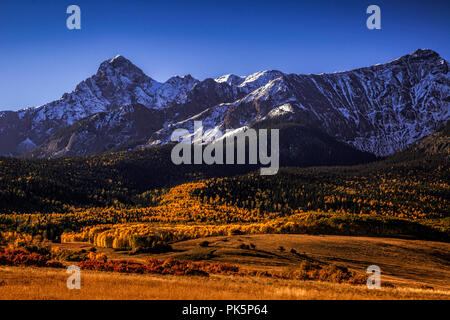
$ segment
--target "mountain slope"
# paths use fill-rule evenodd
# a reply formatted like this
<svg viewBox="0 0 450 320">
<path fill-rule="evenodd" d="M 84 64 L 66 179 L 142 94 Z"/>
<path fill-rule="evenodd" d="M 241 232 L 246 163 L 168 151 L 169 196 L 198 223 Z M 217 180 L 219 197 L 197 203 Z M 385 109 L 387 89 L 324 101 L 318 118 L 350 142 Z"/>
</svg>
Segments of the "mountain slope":
<svg viewBox="0 0 450 320">
<path fill-rule="evenodd" d="M 436 132 L 420 140 L 416 143 L 410 146 L 404 150 L 389 157 L 386 161 L 395 162 L 415 160 L 418 159 L 422 159 L 425 157 L 436 157 L 440 158 L 444 161 L 449 162 L 450 158 L 450 120 L 445 125 Z"/>
<path fill-rule="evenodd" d="M 54 157 L 63 157 L 92 154 L 105 152 L 124 144 L 128 145 L 134 142 L 135 144 L 144 143 L 146 138 L 153 132 L 160 128 L 164 122 L 164 114 L 158 110 L 150 109 L 140 104 L 134 104 L 121 107 L 108 112 L 97 113 L 82 119 L 69 126 L 58 131 L 47 139 L 44 143 L 30 152 L 30 156 L 39 158 L 50 154 Z"/>
</svg>

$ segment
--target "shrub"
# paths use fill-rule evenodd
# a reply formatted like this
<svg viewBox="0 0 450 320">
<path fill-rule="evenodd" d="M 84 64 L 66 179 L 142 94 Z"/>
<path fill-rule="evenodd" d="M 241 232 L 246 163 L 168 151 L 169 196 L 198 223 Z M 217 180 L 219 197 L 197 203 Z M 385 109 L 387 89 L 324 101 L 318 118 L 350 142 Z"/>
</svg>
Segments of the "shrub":
<svg viewBox="0 0 450 320">
<path fill-rule="evenodd" d="M 43 267 L 48 266 L 59 267 L 63 266 L 61 264 L 55 261 L 49 259 L 49 255 L 44 255 L 34 252 L 30 252 L 24 249 L 6 248 L 0 248 L 0 265 L 25 266 L 30 266 Z"/>
<path fill-rule="evenodd" d="M 317 263 L 310 262 L 305 260 L 300 265 L 298 269 L 292 273 L 291 277 L 298 279 L 305 280 L 316 280 L 336 282 L 343 283 L 341 282 L 346 282 L 354 284 L 361 284 L 365 283 L 366 279 L 366 275 L 360 275 L 348 270 L 346 267 L 339 266 L 334 264 L 323 266 Z"/>
<path fill-rule="evenodd" d="M 83 250 L 79 251 L 64 250 L 59 248 L 53 248 L 51 251 L 51 258 L 57 260 L 62 261 L 77 262 L 82 261 L 88 259 L 88 254 L 87 252 L 83 252 Z"/>
<path fill-rule="evenodd" d="M 205 241 L 200 242 L 199 245 L 201 247 L 208 247 L 210 243 L 210 242 L 205 240 Z"/>
<path fill-rule="evenodd" d="M 131 248 L 135 253 L 140 252 L 145 252 L 158 253 L 170 251 L 172 250 L 171 246 L 167 242 L 163 241 L 157 237 L 153 236 L 143 235 L 136 235 L 131 238 Z"/>
<path fill-rule="evenodd" d="M 239 274 L 239 268 L 230 264 L 222 263 L 194 262 L 179 260 L 171 258 L 164 260 L 163 259 L 149 258 L 144 264 L 132 261 L 121 260 L 117 261 L 85 260 L 79 263 L 80 269 L 103 271 L 108 271 L 126 273 L 154 273 L 158 274 L 208 276 L 210 273 L 225 274 Z"/>
</svg>

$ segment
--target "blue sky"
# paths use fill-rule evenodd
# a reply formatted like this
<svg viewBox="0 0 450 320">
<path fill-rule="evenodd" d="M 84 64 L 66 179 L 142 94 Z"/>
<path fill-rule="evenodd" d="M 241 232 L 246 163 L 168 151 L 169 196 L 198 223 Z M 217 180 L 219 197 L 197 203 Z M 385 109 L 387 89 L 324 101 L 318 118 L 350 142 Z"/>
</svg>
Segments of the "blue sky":
<svg viewBox="0 0 450 320">
<path fill-rule="evenodd" d="M 59 98 L 63 93 L 72 91 L 79 82 L 95 73 L 101 62 L 118 54 L 124 55 L 155 80 L 164 81 L 174 75 L 190 74 L 199 79 L 231 73 L 245 75 L 262 70 L 275 69 L 290 73 L 319 73 L 346 70 L 389 61 L 420 48 L 432 48 L 446 59 L 450 59 L 450 1 L 342 0 L 288 1 L 280 0 L 274 1 L 218 0 L 198 1 L 100 0 L 25 0 L 0 0 L 0 110 L 24 108 L 43 104 Z M 67 30 L 66 25 L 66 8 L 73 3 L 81 7 L 82 30 Z M 381 30 L 367 30 L 366 25 L 366 7 L 375 3 L 381 7 Z"/>
</svg>

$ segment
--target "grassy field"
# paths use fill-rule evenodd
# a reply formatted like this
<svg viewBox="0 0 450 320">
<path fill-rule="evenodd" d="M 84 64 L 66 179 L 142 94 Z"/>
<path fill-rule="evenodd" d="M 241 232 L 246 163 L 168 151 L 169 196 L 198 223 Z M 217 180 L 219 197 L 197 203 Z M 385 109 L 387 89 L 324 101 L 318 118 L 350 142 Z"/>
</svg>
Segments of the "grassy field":
<svg viewBox="0 0 450 320">
<path fill-rule="evenodd" d="M 141 254 L 130 256 L 124 252 L 114 250 L 106 248 L 97 248 L 98 252 L 104 253 L 111 259 L 132 259 L 138 261 L 143 261 L 150 256 L 161 258 L 173 258 L 185 260 L 198 261 L 224 262 L 238 265 L 243 268 L 276 271 L 286 271 L 296 269 L 304 259 L 324 264 L 334 264 L 346 267 L 359 273 L 364 273 L 367 267 L 374 264 L 379 266 L 382 271 L 382 279 L 393 285 L 401 285 L 411 287 L 431 287 L 450 291 L 450 244 L 439 242 L 388 238 L 333 236 L 274 234 L 265 235 L 247 235 L 215 237 L 178 242 L 173 245 L 173 251 L 159 254 Z M 84 243 L 62 244 L 57 246 L 74 250 L 87 249 L 91 245 Z M 199 246 L 206 239 L 209 243 L 207 247 Z M 252 245 L 256 248 L 243 248 L 243 245 Z M 290 252 L 294 249 L 296 254 Z"/>
<path fill-rule="evenodd" d="M 0 299 L 7 299 L 143 299 L 190 299 L 197 300 L 220 299 L 354 299 L 450 299 L 450 291 L 402 287 L 394 288 L 383 288 L 379 290 L 370 290 L 362 285 L 353 285 L 311 281 L 301 281 L 221 276 L 212 276 L 208 278 L 198 277 L 173 276 L 127 275 L 112 273 L 86 271 L 82 273 L 82 284 L 80 290 L 68 290 L 66 286 L 67 276 L 64 269 L 8 267 L 0 267 Z"/>
<path fill-rule="evenodd" d="M 119 251 L 108 248 L 98 248 L 96 252 L 106 254 L 110 260 L 126 259 L 141 262 L 151 256 L 162 259 L 173 258 L 194 261 L 223 262 L 237 265 L 242 269 L 277 271 L 294 270 L 305 260 L 327 265 L 332 264 L 347 267 L 353 271 L 363 275 L 367 266 L 374 264 L 380 266 L 382 285 L 381 290 L 370 290 L 364 285 L 356 285 L 318 281 L 310 281 L 279 279 L 263 277 L 219 275 L 212 274 L 208 277 L 113 273 L 82 270 L 82 290 L 68 290 L 66 286 L 67 275 L 64 269 L 0 266 L 0 299 L 224 299 L 450 299 L 450 244 L 430 241 L 385 238 L 275 234 L 265 235 L 240 235 L 213 237 L 185 241 L 174 243 L 172 251 L 158 254 L 143 253 L 130 256 L 126 251 Z M 53 244 L 63 249 L 76 251 L 92 247 L 89 243 Z"/>
</svg>

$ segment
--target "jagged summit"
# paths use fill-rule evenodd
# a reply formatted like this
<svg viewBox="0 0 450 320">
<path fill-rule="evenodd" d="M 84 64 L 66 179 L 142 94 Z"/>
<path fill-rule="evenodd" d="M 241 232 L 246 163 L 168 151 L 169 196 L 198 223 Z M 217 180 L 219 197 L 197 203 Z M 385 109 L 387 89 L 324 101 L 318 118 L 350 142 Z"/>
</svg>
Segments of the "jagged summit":
<svg viewBox="0 0 450 320">
<path fill-rule="evenodd" d="M 133 63 L 122 55 L 118 54 L 112 58 L 106 60 L 101 63 L 101 65 L 106 64 L 113 65 L 111 66 L 116 66 L 124 64 L 131 64 Z"/>
<path fill-rule="evenodd" d="M 111 63 L 117 60 L 123 60 L 130 61 L 121 55 L 119 54 L 115 56 L 111 59 L 110 60 Z"/>
<path fill-rule="evenodd" d="M 241 84 L 245 79 L 245 77 L 232 74 L 227 74 L 225 75 L 224 75 L 215 79 L 214 80 L 219 83 L 228 83 L 229 85 L 233 85 L 237 86 Z"/>
<path fill-rule="evenodd" d="M 120 55 L 118 55 L 113 58 L 103 61 L 100 65 L 97 72 L 97 76 L 108 74 L 106 75 L 117 74 L 121 74 L 127 76 L 131 76 L 135 78 L 138 77 L 147 77 L 142 70 L 132 63 L 131 61 Z"/>
<path fill-rule="evenodd" d="M 417 63 L 424 62 L 438 62 L 438 64 L 441 60 L 445 61 L 438 53 L 430 49 L 418 49 L 413 52 L 409 54 L 404 55 L 390 62 L 386 63 L 387 64 Z"/>
<path fill-rule="evenodd" d="M 411 56 L 416 57 L 428 57 L 432 56 L 436 57 L 440 57 L 440 55 L 436 52 L 430 49 L 418 49 L 412 53 Z"/>
</svg>

